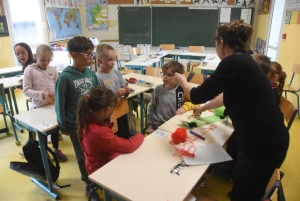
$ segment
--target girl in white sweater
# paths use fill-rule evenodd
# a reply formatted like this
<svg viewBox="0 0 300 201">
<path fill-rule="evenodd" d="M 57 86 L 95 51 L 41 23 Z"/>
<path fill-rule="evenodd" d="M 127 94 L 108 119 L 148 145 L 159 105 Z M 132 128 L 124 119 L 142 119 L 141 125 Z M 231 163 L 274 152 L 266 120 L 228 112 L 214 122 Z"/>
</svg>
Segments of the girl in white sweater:
<svg viewBox="0 0 300 201">
<path fill-rule="evenodd" d="M 23 80 L 23 92 L 25 96 L 32 98 L 32 109 L 45 106 L 50 104 L 54 104 L 54 89 L 56 81 L 58 77 L 57 72 L 55 68 L 48 66 L 51 60 L 53 55 L 52 49 L 47 45 L 41 45 L 37 47 L 36 54 L 34 54 L 35 60 L 36 58 L 36 62 L 28 66 L 25 70 Z M 53 145 L 54 152 L 60 161 L 67 161 L 67 157 L 58 149 L 59 132 L 51 134 L 51 139 Z M 45 135 L 45 142 L 47 142 L 47 138 Z"/>
</svg>

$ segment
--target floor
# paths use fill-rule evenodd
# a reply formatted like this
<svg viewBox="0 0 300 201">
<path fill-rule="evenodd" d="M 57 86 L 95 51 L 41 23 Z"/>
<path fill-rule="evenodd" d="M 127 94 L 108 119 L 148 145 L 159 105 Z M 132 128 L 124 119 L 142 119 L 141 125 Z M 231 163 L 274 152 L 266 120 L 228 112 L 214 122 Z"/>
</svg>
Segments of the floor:
<svg viewBox="0 0 300 201">
<path fill-rule="evenodd" d="M 15 140 L 13 135 L 0 134 L 0 167 L 1 171 L 0 200 L 5 201 L 11 201 L 16 200 L 23 201 L 29 201 L 33 200 L 46 201 L 54 200 L 51 196 L 46 193 L 36 185 L 30 181 L 29 177 L 24 176 L 10 169 L 8 164 L 12 161 L 25 161 L 24 157 L 18 154 L 21 149 L 23 144 L 27 141 L 28 135 L 26 131 L 23 133 L 18 132 L 19 140 L 21 141 L 21 145 L 17 146 L 14 144 Z M 64 136 L 64 140 L 59 143 L 60 148 L 68 157 L 68 162 L 60 162 L 61 169 L 58 181 L 59 185 L 71 184 L 71 187 L 55 190 L 60 196 L 60 200 L 69 201 L 81 201 L 86 200 L 84 195 L 85 189 L 85 184 L 80 179 L 80 175 L 74 154 L 71 142 L 68 136 Z M 294 122 L 290 131 L 290 148 L 286 160 L 280 169 L 286 173 L 282 181 L 286 198 L 286 200 L 300 200 L 300 195 L 298 191 L 300 187 L 300 175 L 299 171 L 300 163 L 299 157 L 300 147 L 298 144 L 300 141 L 300 117 L 297 117 Z M 232 184 L 230 181 L 214 176 L 210 176 L 206 181 L 203 187 L 193 190 L 192 192 L 196 197 L 205 194 L 211 195 L 221 201 L 229 200 L 226 195 L 228 191 L 230 191 Z M 26 111 L 26 100 L 21 90 L 17 89 L 16 94 L 20 113 Z M 0 121 L 0 127 L 1 129 L 4 125 L 2 118 Z M 137 120 L 137 124 L 139 127 L 139 120 Z M 52 147 L 50 143 L 48 147 Z"/>
</svg>

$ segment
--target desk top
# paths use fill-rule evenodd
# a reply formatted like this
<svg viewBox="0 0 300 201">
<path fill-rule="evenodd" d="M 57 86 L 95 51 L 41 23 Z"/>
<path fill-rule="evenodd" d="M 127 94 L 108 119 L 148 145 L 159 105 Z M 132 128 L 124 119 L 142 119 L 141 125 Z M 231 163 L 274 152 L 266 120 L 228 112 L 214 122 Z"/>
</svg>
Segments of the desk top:
<svg viewBox="0 0 300 201">
<path fill-rule="evenodd" d="M 49 105 L 47 106 L 28 111 L 20 114 L 14 115 L 14 118 L 18 121 L 22 122 L 39 131 L 43 133 L 57 127 L 58 125 L 56 117 L 56 114 L 54 109 L 54 105 Z M 44 122 L 44 126 L 42 127 L 39 125 L 43 125 Z M 49 122 L 51 124 L 49 124 L 45 122 Z"/>
<path fill-rule="evenodd" d="M 3 83 L 5 89 L 8 88 L 16 87 L 17 86 L 21 86 L 21 83 L 17 82 L 21 79 L 23 78 L 21 77 L 7 77 L 9 78 L 4 78 L 0 79 L 0 83 Z"/>
<path fill-rule="evenodd" d="M 202 128 L 198 127 L 193 129 L 196 133 L 204 133 L 211 125 L 215 125 L 217 127 L 212 130 L 210 130 L 204 135 L 205 139 L 205 142 L 210 144 L 213 143 L 217 143 L 221 145 L 222 147 L 224 143 L 225 143 L 232 133 L 233 132 L 233 128 L 230 118 L 228 121 L 226 125 L 225 126 L 226 119 L 210 124 L 205 124 Z M 186 128 L 187 130 L 191 130 L 181 124 L 180 120 L 189 121 L 193 120 L 189 118 L 193 111 L 189 111 L 182 115 L 177 115 L 172 118 L 157 128 L 165 131 L 173 133 L 177 128 L 182 127 Z M 201 114 L 201 117 L 206 117 L 214 115 L 214 113 L 207 111 L 206 111 Z"/>
<path fill-rule="evenodd" d="M 210 70 L 214 71 L 217 67 L 219 65 L 220 61 L 219 57 L 216 55 L 212 55 L 214 56 L 207 56 L 202 62 L 199 66 L 198 68 L 204 70 Z M 207 64 L 204 63 L 207 62 Z"/>
<path fill-rule="evenodd" d="M 125 66 L 152 66 L 154 62 L 155 63 L 160 61 L 160 59 L 158 58 L 150 58 L 144 57 L 140 57 L 138 58 L 137 58 L 131 61 L 125 63 Z"/>
<path fill-rule="evenodd" d="M 0 70 L 0 75 L 5 74 L 11 73 L 22 72 L 22 67 L 20 66 L 16 67 L 14 67 L 2 68 Z"/>
<path fill-rule="evenodd" d="M 180 176 L 170 173 L 171 168 L 176 165 L 180 161 L 179 157 L 173 156 L 174 152 L 174 147 L 170 145 L 171 135 L 168 135 L 163 138 L 159 138 L 153 135 L 149 135 L 145 139 L 142 145 L 134 152 L 130 154 L 122 154 L 89 176 L 90 180 L 104 187 L 115 194 L 127 200 L 159 201 L 162 200 L 182 201 L 193 188 L 208 167 L 208 165 L 191 166 L 183 168 L 180 168 Z"/>
</svg>

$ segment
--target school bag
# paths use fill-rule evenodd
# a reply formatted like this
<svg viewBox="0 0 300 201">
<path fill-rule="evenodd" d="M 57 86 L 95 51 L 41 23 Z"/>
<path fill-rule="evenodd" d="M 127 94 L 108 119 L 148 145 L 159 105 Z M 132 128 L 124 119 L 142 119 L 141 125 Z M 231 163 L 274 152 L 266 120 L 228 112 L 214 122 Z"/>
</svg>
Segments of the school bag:
<svg viewBox="0 0 300 201">
<path fill-rule="evenodd" d="M 16 162 L 14 161 L 10 162 L 10 168 L 15 171 L 27 176 L 35 178 L 42 180 L 47 181 L 45 171 L 39 145 L 39 141 L 33 140 L 31 134 L 29 134 L 30 138 L 25 144 L 23 147 L 23 151 L 25 159 L 29 162 Z M 48 153 L 52 156 L 54 160 L 54 164 L 48 159 L 49 168 L 51 175 L 51 180 L 53 183 L 57 182 L 58 176 L 59 178 L 60 169 L 59 162 L 54 152 L 47 146 L 46 145 L 46 149 Z M 71 185 L 69 185 L 61 186 L 57 185 L 57 186 L 61 188 L 66 187 Z"/>
</svg>

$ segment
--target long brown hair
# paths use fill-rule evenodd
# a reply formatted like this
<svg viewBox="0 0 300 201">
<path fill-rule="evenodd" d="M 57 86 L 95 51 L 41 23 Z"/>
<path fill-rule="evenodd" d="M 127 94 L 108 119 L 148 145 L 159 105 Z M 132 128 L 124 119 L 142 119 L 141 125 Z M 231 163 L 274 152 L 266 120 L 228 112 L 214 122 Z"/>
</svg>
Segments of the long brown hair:
<svg viewBox="0 0 300 201">
<path fill-rule="evenodd" d="M 115 106 L 116 102 L 117 102 L 117 98 L 113 91 L 107 88 L 99 86 L 96 86 L 91 89 L 88 95 L 82 96 L 79 101 L 77 106 L 76 115 L 76 123 L 78 130 L 78 135 L 81 139 L 83 133 L 83 129 L 88 127 L 88 126 L 87 122 L 89 118 L 93 113 L 93 112 L 97 112 L 110 106 Z"/>
<path fill-rule="evenodd" d="M 278 89 L 280 98 L 282 96 L 283 88 L 285 84 L 286 74 L 282 69 L 282 66 L 277 62 L 271 62 L 271 66 L 270 73 L 271 76 L 275 76 L 276 73 L 279 76 L 277 81 L 276 82 Z"/>
<path fill-rule="evenodd" d="M 253 30 L 251 25 L 247 24 L 242 20 L 236 20 L 229 23 L 224 24 L 219 26 L 216 32 L 216 34 L 214 38 L 214 41 L 218 41 L 223 40 L 225 44 L 235 51 L 241 50 L 248 51 L 249 49 L 249 40 L 252 34 Z"/>
</svg>

